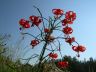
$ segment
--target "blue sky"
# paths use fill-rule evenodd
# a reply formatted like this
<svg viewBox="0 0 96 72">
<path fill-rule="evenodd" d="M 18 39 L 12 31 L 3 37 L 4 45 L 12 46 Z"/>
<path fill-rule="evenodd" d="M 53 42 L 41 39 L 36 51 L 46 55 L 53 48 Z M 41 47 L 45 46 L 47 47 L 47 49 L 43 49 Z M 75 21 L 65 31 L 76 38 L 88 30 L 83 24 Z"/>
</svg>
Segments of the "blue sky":
<svg viewBox="0 0 96 72">
<path fill-rule="evenodd" d="M 96 54 L 95 56 L 96 48 L 96 31 L 95 33 L 96 29 L 96 0 L 0 0 L 0 34 L 11 34 L 13 39 L 11 43 L 13 44 L 18 40 L 20 36 L 19 26 L 18 21 L 22 18 L 26 18 L 27 20 L 29 16 L 32 15 L 38 15 L 38 14 L 37 10 L 33 8 L 33 4 L 34 5 L 39 8 L 40 8 L 40 9 L 43 14 L 43 16 L 48 18 L 48 16 L 52 16 L 53 15 L 52 13 L 52 9 L 55 8 L 59 8 L 64 10 L 64 12 L 71 10 L 72 11 L 76 12 L 77 16 L 76 20 L 75 20 L 73 25 L 72 26 L 74 30 L 73 34 L 71 34 L 75 37 L 76 37 L 77 42 L 86 47 L 86 51 L 83 53 L 81 53 L 81 55 L 80 59 L 83 60 L 81 59 L 92 57 L 96 59 Z M 76 54 L 71 48 L 68 44 L 64 43 L 64 45 L 62 45 L 62 54 L 64 55 L 68 55 L 75 56 Z M 39 51 L 39 49 L 36 49 L 32 51 L 33 53 Z M 13 41 L 14 43 L 12 43 Z"/>
</svg>

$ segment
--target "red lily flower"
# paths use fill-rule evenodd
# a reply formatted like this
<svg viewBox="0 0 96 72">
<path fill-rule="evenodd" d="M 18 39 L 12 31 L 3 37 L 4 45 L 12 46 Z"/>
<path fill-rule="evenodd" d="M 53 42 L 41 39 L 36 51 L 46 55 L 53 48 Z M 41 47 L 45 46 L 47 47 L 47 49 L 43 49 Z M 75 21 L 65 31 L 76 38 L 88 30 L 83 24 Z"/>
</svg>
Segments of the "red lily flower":
<svg viewBox="0 0 96 72">
<path fill-rule="evenodd" d="M 68 66 L 68 62 L 66 61 L 60 61 L 62 62 L 58 62 L 57 66 L 58 64 L 58 67 L 63 68 L 67 68 Z"/>
<path fill-rule="evenodd" d="M 67 19 L 63 19 L 65 20 L 62 20 L 62 25 L 65 26 L 68 24 L 72 24 L 74 22 L 72 21 Z"/>
<path fill-rule="evenodd" d="M 70 44 L 75 41 L 75 38 L 73 37 L 71 38 L 66 38 L 65 41 Z"/>
<path fill-rule="evenodd" d="M 47 55 L 53 59 L 56 59 L 58 57 L 57 53 L 51 53 Z"/>
<path fill-rule="evenodd" d="M 25 22 L 27 23 L 22 27 L 26 28 L 30 28 L 30 26 L 29 22 Z"/>
<path fill-rule="evenodd" d="M 63 28 L 63 32 L 66 34 L 70 34 L 74 31 L 73 30 L 72 28 L 67 26 L 68 27 Z"/>
<path fill-rule="evenodd" d="M 31 45 L 34 47 L 35 46 L 40 43 L 39 42 L 38 40 L 32 40 L 30 44 Z"/>
<path fill-rule="evenodd" d="M 23 25 L 27 22 L 26 21 L 25 19 L 20 19 L 19 23 L 21 26 L 25 26 Z"/>
<path fill-rule="evenodd" d="M 77 52 L 83 52 L 87 49 L 83 46 L 81 45 L 77 46 L 73 46 L 72 49 Z"/>
<path fill-rule="evenodd" d="M 36 16 L 31 16 L 28 18 L 32 21 L 33 25 L 39 26 L 39 25 L 42 21 L 40 17 Z"/>
<path fill-rule="evenodd" d="M 65 18 L 71 21 L 74 21 L 76 18 L 76 13 L 75 13 L 72 11 L 68 11 L 67 13 L 66 11 Z"/>
<path fill-rule="evenodd" d="M 56 18 L 57 17 L 63 14 L 65 12 L 63 10 L 59 9 L 53 9 L 52 11 L 55 16 L 56 14 Z"/>
<path fill-rule="evenodd" d="M 79 52 L 79 48 L 76 46 L 72 46 L 72 49 L 77 52 Z"/>
<path fill-rule="evenodd" d="M 22 27 L 26 28 L 30 28 L 30 26 L 29 21 L 28 21 L 24 19 L 20 19 L 19 23 Z"/>
<path fill-rule="evenodd" d="M 80 45 L 78 47 L 80 52 L 84 52 L 86 49 L 84 46 Z"/>
</svg>

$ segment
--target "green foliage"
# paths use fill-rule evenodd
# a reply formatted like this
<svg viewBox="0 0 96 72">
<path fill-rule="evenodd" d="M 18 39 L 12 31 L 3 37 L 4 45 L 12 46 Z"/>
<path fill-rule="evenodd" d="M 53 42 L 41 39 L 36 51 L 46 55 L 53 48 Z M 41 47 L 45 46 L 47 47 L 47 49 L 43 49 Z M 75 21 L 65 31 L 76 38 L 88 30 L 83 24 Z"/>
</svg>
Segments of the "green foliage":
<svg viewBox="0 0 96 72">
<path fill-rule="evenodd" d="M 33 66 L 29 64 L 21 64 L 20 61 L 14 62 L 12 62 L 9 58 L 3 57 L 5 56 L 0 55 L 0 72 L 38 72 L 38 66 L 37 65 Z M 69 65 L 68 69 L 64 70 L 66 69 L 61 69 L 65 72 L 70 72 L 68 71 L 73 72 L 96 72 L 96 68 L 95 70 L 96 66 L 96 60 L 92 60 L 94 59 L 92 58 L 87 61 L 81 61 L 77 60 L 74 56 L 74 58 L 68 57 L 63 57 L 65 58 L 61 60 L 63 60 L 67 59 L 69 61 Z M 56 62 L 61 61 L 59 60 L 61 59 L 54 61 Z M 51 68 L 47 67 L 45 67 L 49 70 Z"/>
<path fill-rule="evenodd" d="M 9 60 L 6 61 L 6 58 L 0 55 L 0 72 L 17 72 L 15 71 L 9 67 L 8 67 L 6 62 Z M 10 65 L 10 62 L 9 63 Z"/>
</svg>

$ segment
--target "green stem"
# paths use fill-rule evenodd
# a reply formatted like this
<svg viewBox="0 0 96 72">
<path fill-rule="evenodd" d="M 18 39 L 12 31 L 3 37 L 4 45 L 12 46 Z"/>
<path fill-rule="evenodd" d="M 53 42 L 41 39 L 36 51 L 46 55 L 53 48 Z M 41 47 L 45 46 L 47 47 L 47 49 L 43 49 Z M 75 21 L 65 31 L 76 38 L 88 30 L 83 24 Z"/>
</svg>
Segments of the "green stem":
<svg viewBox="0 0 96 72">
<path fill-rule="evenodd" d="M 41 67 L 42 60 L 43 62 L 43 57 L 46 49 L 47 43 L 47 41 L 44 45 L 40 55 L 38 67 L 39 69 L 40 70 L 42 66 Z"/>
</svg>

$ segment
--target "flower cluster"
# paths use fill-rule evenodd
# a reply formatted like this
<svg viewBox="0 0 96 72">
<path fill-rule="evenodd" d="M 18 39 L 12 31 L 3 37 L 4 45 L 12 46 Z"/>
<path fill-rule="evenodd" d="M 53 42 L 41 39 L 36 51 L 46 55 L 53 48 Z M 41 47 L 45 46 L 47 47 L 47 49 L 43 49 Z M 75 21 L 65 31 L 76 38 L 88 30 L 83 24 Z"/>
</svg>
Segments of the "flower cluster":
<svg viewBox="0 0 96 72">
<path fill-rule="evenodd" d="M 73 32 L 72 26 L 71 28 L 69 25 L 74 23 L 73 22 L 76 18 L 76 13 L 73 12 L 73 11 L 69 11 L 65 13 L 65 19 L 62 20 L 62 26 L 64 26 L 63 30 L 62 30 L 65 35 L 66 35 L 65 42 L 69 43 L 72 47 L 73 50 L 78 53 L 78 58 L 80 56 L 79 53 L 80 52 L 84 52 L 86 49 L 84 46 L 80 45 L 75 41 L 75 37 L 70 37 L 70 34 L 74 33 Z M 75 46 L 71 44 L 74 42 L 79 46 Z"/>
<path fill-rule="evenodd" d="M 19 23 L 21 27 L 20 30 L 23 26 L 23 28 L 30 28 L 30 27 L 35 25 L 38 26 L 39 26 L 39 25 L 42 21 L 42 19 L 38 16 L 31 16 L 30 15 L 29 20 L 25 20 L 24 18 L 20 19 Z"/>
<path fill-rule="evenodd" d="M 36 29 L 37 27 L 40 33 L 36 36 L 35 36 L 32 34 L 27 33 L 23 33 L 23 34 L 27 34 L 33 37 L 34 39 L 31 40 L 30 45 L 31 45 L 33 49 L 42 42 L 44 43 L 44 45 L 40 55 L 39 63 L 40 65 L 47 56 L 54 60 L 57 59 L 58 55 L 59 54 L 55 53 L 55 51 L 59 51 L 61 55 L 62 58 L 60 43 L 59 38 L 62 39 L 64 39 L 66 43 L 68 43 L 71 47 L 72 45 L 72 50 L 78 53 L 78 57 L 80 56 L 79 53 L 79 52 L 83 52 L 87 49 L 82 45 L 79 45 L 78 42 L 76 42 L 75 37 L 71 37 L 71 35 L 73 32 L 73 30 L 71 26 L 75 20 L 76 18 L 76 13 L 72 11 L 69 11 L 65 13 L 64 12 L 62 9 L 55 8 L 57 9 L 52 9 L 52 13 L 54 14 L 54 17 L 51 18 L 50 16 L 49 19 L 47 19 L 43 17 L 42 16 L 42 15 L 39 9 L 37 7 L 37 11 L 38 9 L 41 16 L 33 16 L 35 15 L 30 16 L 28 20 L 23 19 L 25 18 L 20 19 L 19 23 L 21 31 L 23 30 L 21 29 L 25 29 L 30 28 L 36 26 Z M 69 67 L 68 66 L 68 62 L 66 61 L 61 61 L 57 63 L 58 67 L 63 68 Z M 55 36 L 53 33 L 55 30 L 61 31 L 64 35 L 62 38 L 62 36 L 56 37 Z M 48 52 L 50 53 L 44 57 L 45 51 L 48 50 L 52 52 Z M 48 24 L 47 26 L 44 22 L 45 19 L 48 23 Z M 65 18 L 63 19 L 60 17 L 64 16 Z M 53 46 L 57 48 L 54 49 L 52 45 L 55 45 Z M 50 49 L 47 49 L 47 47 L 49 48 L 50 46 Z M 42 26 L 40 26 L 41 24 L 42 22 Z M 62 30 L 60 28 L 61 26 Z M 76 44 L 74 45 L 75 42 Z M 56 41 L 56 45 L 55 43 Z M 58 45 L 60 46 L 57 46 Z"/>
<path fill-rule="evenodd" d="M 76 13 L 75 13 L 72 11 L 68 11 L 67 13 L 66 11 L 65 17 L 66 18 L 62 20 L 62 26 L 66 26 L 63 28 L 63 32 L 66 34 L 71 34 L 73 31 L 73 29 L 67 25 L 72 24 L 73 24 L 73 22 L 76 18 Z"/>
</svg>

